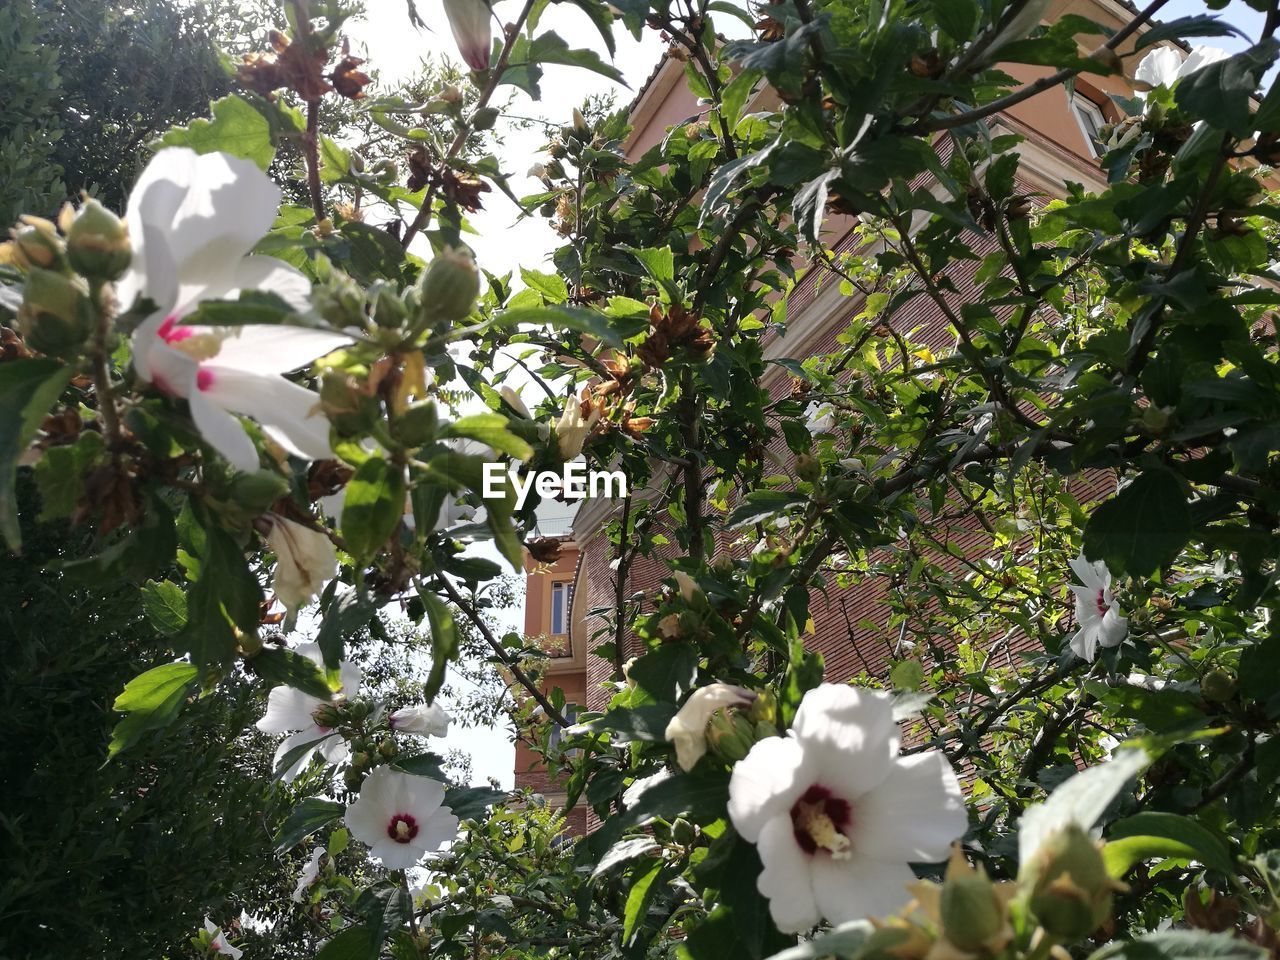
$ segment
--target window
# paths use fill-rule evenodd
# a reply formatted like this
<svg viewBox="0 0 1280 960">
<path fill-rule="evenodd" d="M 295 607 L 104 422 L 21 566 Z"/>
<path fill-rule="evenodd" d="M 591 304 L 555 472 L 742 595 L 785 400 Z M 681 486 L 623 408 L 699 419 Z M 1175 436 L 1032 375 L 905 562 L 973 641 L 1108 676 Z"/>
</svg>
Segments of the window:
<svg viewBox="0 0 1280 960">
<path fill-rule="evenodd" d="M 1071 108 L 1074 115 L 1093 157 L 1099 157 L 1106 151 L 1101 135 L 1102 128 L 1106 125 L 1106 120 L 1099 105 L 1077 93 L 1071 96 Z"/>
<path fill-rule="evenodd" d="M 573 587 L 570 582 L 559 581 L 553 583 L 551 589 L 551 619 L 550 634 L 555 635 L 564 635 L 568 633 L 568 624 L 572 603 Z"/>
<path fill-rule="evenodd" d="M 555 724 L 549 736 L 549 748 L 557 748 L 562 741 L 565 728 L 558 724 Z M 571 725 L 576 719 L 576 707 L 572 705 L 566 705 L 561 711 L 564 717 Z"/>
</svg>

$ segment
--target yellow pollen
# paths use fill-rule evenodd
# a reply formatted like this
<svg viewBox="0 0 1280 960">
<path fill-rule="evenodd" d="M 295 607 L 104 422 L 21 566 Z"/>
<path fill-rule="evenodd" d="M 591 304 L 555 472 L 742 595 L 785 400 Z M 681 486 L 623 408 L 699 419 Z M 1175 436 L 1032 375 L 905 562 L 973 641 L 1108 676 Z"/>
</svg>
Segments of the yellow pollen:
<svg viewBox="0 0 1280 960">
<path fill-rule="evenodd" d="M 197 361 L 211 359 L 219 353 L 223 337 L 213 333 L 199 334 L 171 343 L 171 346 Z"/>
<path fill-rule="evenodd" d="M 840 860 L 849 859 L 852 855 L 850 839 L 838 830 L 830 817 L 825 813 L 825 803 L 801 803 L 797 805 L 797 825 L 812 838 L 817 847 L 828 850 L 834 859 Z"/>
<path fill-rule="evenodd" d="M 404 840 L 408 840 L 410 837 L 410 826 L 406 821 L 401 820 L 396 823 L 395 829 L 398 837 Z"/>
</svg>

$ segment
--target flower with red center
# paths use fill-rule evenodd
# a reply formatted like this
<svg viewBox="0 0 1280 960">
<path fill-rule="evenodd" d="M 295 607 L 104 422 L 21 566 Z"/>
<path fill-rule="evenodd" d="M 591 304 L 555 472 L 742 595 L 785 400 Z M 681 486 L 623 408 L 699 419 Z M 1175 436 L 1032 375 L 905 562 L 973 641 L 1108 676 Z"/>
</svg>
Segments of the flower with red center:
<svg viewBox="0 0 1280 960">
<path fill-rule="evenodd" d="M 946 860 L 951 842 L 966 832 L 967 816 L 961 787 L 947 759 L 937 750 L 900 757 L 898 732 L 888 693 L 843 685 L 823 684 L 805 694 L 788 735 L 760 740 L 732 771 L 728 812 L 741 837 L 757 845 L 763 868 L 756 885 L 769 902 L 774 923 L 784 932 L 802 932 L 823 919 L 838 923 L 894 913 L 909 901 L 907 886 L 915 879 L 909 863 Z"/>
<path fill-rule="evenodd" d="M 388 766 L 379 766 L 369 775 L 360 789 L 359 798 L 346 809 L 345 821 L 352 835 L 370 847 L 370 853 L 389 869 L 405 869 L 415 866 L 427 854 L 454 840 L 458 834 L 459 821 L 448 806 L 443 806 L 444 787 L 439 781 L 398 771 Z"/>
<path fill-rule="evenodd" d="M 1075 615 L 1078 628 L 1070 640 L 1071 649 L 1082 659 L 1091 662 L 1095 659 L 1099 645 L 1108 648 L 1118 646 L 1127 636 L 1128 619 L 1120 615 L 1119 607 L 1111 592 L 1112 576 L 1103 562 L 1089 562 L 1082 554 L 1068 563 L 1082 583 L 1068 585 L 1075 596 Z"/>
<path fill-rule="evenodd" d="M 309 311 L 310 283 L 302 273 L 280 260 L 249 253 L 274 223 L 281 197 L 279 189 L 253 162 L 221 153 L 198 154 L 183 147 L 158 151 L 139 178 L 128 201 L 127 222 L 134 245 L 134 260 L 116 288 L 122 308 L 149 300 L 154 309 L 132 333 L 133 366 L 139 378 L 167 394 L 187 400 L 195 426 L 210 445 L 241 471 L 258 470 L 260 456 L 235 415 L 249 416 L 261 425 L 264 433 L 290 453 L 304 459 L 331 458 L 328 420 L 319 411 L 319 396 L 281 376 L 351 342 L 348 335 L 293 326 L 259 324 L 219 327 L 187 324 L 183 320 L 204 301 L 235 299 L 244 291 L 272 292 L 300 314 Z"/>
<path fill-rule="evenodd" d="M 204 924 L 205 929 L 209 936 L 209 947 L 216 953 L 225 955 L 237 960 L 242 956 L 242 951 L 228 943 L 225 936 L 219 927 L 213 924 L 206 916 Z"/>
<path fill-rule="evenodd" d="M 348 748 L 345 740 L 317 721 L 317 714 L 331 703 L 292 687 L 280 685 L 270 691 L 266 713 L 257 723 L 257 729 L 270 734 L 291 733 L 278 745 L 273 763 L 277 768 L 286 756 L 307 744 L 312 746 L 312 750 L 303 750 L 281 774 L 287 783 L 297 776 L 317 751 L 330 764 L 338 764 L 348 756 Z M 347 661 L 339 662 L 342 695 L 349 698 L 358 694 L 362 675 L 358 667 Z M 323 659 L 317 643 L 307 643 L 294 648 L 294 652 L 323 667 Z"/>
</svg>

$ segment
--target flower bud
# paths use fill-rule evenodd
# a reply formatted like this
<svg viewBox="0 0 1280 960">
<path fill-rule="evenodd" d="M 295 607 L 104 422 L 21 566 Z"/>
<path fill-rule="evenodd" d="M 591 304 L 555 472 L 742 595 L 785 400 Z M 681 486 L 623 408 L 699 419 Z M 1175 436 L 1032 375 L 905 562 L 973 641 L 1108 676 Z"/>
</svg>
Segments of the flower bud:
<svg viewBox="0 0 1280 960">
<path fill-rule="evenodd" d="M 120 277 L 129 266 L 132 256 L 127 226 L 122 220 L 91 197 L 85 201 L 71 223 L 67 239 L 67 254 L 72 267 L 81 274 L 92 279 L 111 281 Z"/>
<path fill-rule="evenodd" d="M 696 827 L 683 817 L 679 817 L 673 822 L 671 827 L 672 837 L 676 842 L 684 846 L 689 846 L 697 839 L 697 831 Z"/>
<path fill-rule="evenodd" d="M 16 265 L 27 270 L 36 268 L 66 272 L 67 262 L 65 247 L 54 226 L 50 221 L 30 216 L 23 216 L 21 225 L 11 232 Z"/>
<path fill-rule="evenodd" d="M 1008 920 L 1006 900 L 984 871 L 969 869 L 949 871 L 940 893 L 940 911 L 942 928 L 947 940 L 964 951 L 974 953 L 986 950 L 998 953 L 1012 933 Z M 963 856 L 957 848 L 956 854 L 963 862 Z"/>
<path fill-rule="evenodd" d="M 797 475 L 803 480 L 812 483 L 818 482 L 821 475 L 821 467 L 817 459 L 809 454 L 799 454 L 795 460 L 795 467 Z"/>
<path fill-rule="evenodd" d="M 562 459 L 567 462 L 572 460 L 581 454 L 586 439 L 601 417 L 601 409 L 594 404 L 590 405 L 589 412 L 584 416 L 581 409 L 582 404 L 576 396 L 571 395 L 568 399 L 563 413 L 555 428 L 558 448 Z"/>
<path fill-rule="evenodd" d="M 712 752 L 730 763 L 736 763 L 744 758 L 756 741 L 755 726 L 747 717 L 735 710 L 728 708 L 715 711 L 708 723 L 705 734 L 708 745 Z"/>
<path fill-rule="evenodd" d="M 429 315 L 448 321 L 459 321 L 470 313 L 480 292 L 480 276 L 474 260 L 468 251 L 459 248 L 443 250 L 434 258 L 423 275 L 420 284 L 422 305 Z"/>
<path fill-rule="evenodd" d="M 342 723 L 342 712 L 338 705 L 331 703 L 323 703 L 313 712 L 312 717 L 317 726 L 327 729 L 333 729 Z"/>
<path fill-rule="evenodd" d="M 17 313 L 17 320 L 26 343 L 35 350 L 48 355 L 65 357 L 74 355 L 90 335 L 92 322 L 92 309 L 87 290 L 82 281 L 39 267 L 29 269 L 24 287 L 23 302 Z"/>
<path fill-rule="evenodd" d="M 672 575 L 678 586 L 680 594 L 686 603 L 692 603 L 700 591 L 699 587 L 692 577 L 682 571 L 673 571 Z"/>
<path fill-rule="evenodd" d="M 491 49 L 491 12 L 485 0 L 443 0 L 444 9 L 461 56 L 473 71 L 483 71 L 488 69 Z"/>
<path fill-rule="evenodd" d="M 1215 668 L 1204 675 L 1201 681 L 1201 692 L 1205 699 L 1215 702 L 1222 702 L 1228 700 L 1235 693 L 1236 681 L 1230 672 L 1220 668 Z"/>
<path fill-rule="evenodd" d="M 396 743 L 391 739 L 381 741 L 378 745 L 378 753 L 384 758 L 391 758 L 397 755 L 398 749 Z"/>
<path fill-rule="evenodd" d="M 1029 865 L 1029 879 L 1033 882 L 1030 906 L 1040 924 L 1049 934 L 1067 941 L 1073 941 L 1087 936 L 1109 917 L 1113 892 L 1127 888 L 1111 878 L 1107 871 L 1099 846 L 1078 825 L 1070 824 L 1042 844 L 1033 863 Z"/>
<path fill-rule="evenodd" d="M 406 409 L 393 423 L 393 433 L 398 440 L 410 446 L 421 446 L 430 442 L 435 437 L 438 421 L 437 411 L 433 401 L 428 400 L 415 403 Z"/>
<path fill-rule="evenodd" d="M 573 130 L 577 133 L 581 134 L 588 132 L 588 125 L 581 111 L 577 108 L 572 108 L 572 118 Z"/>
<path fill-rule="evenodd" d="M 665 738 L 675 745 L 678 765 L 685 771 L 691 770 L 707 750 L 707 733 L 708 723 L 713 713 L 726 707 L 746 707 L 755 700 L 755 693 L 747 689 L 723 683 L 714 683 L 695 690 L 666 727 Z"/>
<path fill-rule="evenodd" d="M 353 754 L 351 762 L 354 769 L 359 770 L 369 766 L 372 758 L 366 753 L 362 751 Z"/>
<path fill-rule="evenodd" d="M 231 497 L 239 505 L 256 514 L 264 512 L 274 503 L 289 492 L 289 486 L 285 478 L 276 473 L 266 470 L 261 470 L 251 473 L 237 473 L 231 484 Z"/>
<path fill-rule="evenodd" d="M 374 321 L 381 328 L 391 330 L 398 329 L 408 317 L 408 311 L 403 301 L 395 289 L 385 283 L 377 283 L 373 292 L 371 314 Z"/>
<path fill-rule="evenodd" d="M 516 390 L 508 385 L 503 384 L 499 389 L 499 393 L 502 398 L 511 408 L 516 413 L 524 419 L 531 419 L 532 416 L 528 408 Z"/>
</svg>

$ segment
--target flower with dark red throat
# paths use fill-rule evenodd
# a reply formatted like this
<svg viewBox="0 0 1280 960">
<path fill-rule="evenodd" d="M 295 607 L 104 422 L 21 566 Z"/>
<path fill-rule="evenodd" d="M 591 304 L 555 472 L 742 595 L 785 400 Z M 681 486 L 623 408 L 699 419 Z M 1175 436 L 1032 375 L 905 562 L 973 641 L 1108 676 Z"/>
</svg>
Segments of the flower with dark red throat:
<svg viewBox="0 0 1280 960">
<path fill-rule="evenodd" d="M 334 700 L 325 700 L 290 686 L 280 684 L 270 691 L 266 713 L 255 725 L 260 731 L 270 734 L 290 733 L 277 747 L 274 763 L 277 768 L 285 758 L 307 744 L 312 750 L 303 750 L 281 774 L 286 783 L 295 778 L 317 751 L 330 764 L 342 763 L 349 753 L 346 741 L 328 725 L 333 722 L 326 715 L 332 708 Z M 341 695 L 350 699 L 358 694 L 361 680 L 361 670 L 346 660 L 339 662 L 339 675 L 341 682 Z M 323 658 L 317 643 L 307 643 L 294 647 L 295 654 L 307 658 L 323 670 Z"/>
<path fill-rule="evenodd" d="M 1102 561 L 1090 562 L 1082 555 L 1068 562 L 1082 583 L 1069 585 L 1075 597 L 1075 616 L 1078 628 L 1070 640 L 1071 649 L 1082 659 L 1091 662 L 1095 659 L 1099 646 L 1108 648 L 1118 646 L 1127 636 L 1128 620 L 1120 614 L 1120 609 L 1111 592 L 1112 576 Z"/>
<path fill-rule="evenodd" d="M 773 921 L 783 932 L 800 932 L 824 919 L 837 923 L 893 914 L 909 901 L 907 886 L 915 880 L 909 863 L 946 860 L 951 842 L 964 834 L 968 820 L 961 787 L 947 759 L 936 750 L 902 757 L 889 694 L 868 689 L 826 683 L 806 693 L 787 736 L 761 739 L 732 771 L 728 812 L 741 837 L 757 845 L 763 867 L 756 886 L 769 901 Z"/>
<path fill-rule="evenodd" d="M 346 809 L 345 821 L 352 835 L 370 847 L 370 851 L 387 869 L 405 869 L 415 866 L 426 854 L 457 838 L 459 821 L 450 808 L 443 805 L 444 787 L 439 781 L 404 773 L 382 765 L 369 775 L 360 789 L 359 798 Z"/>
</svg>

